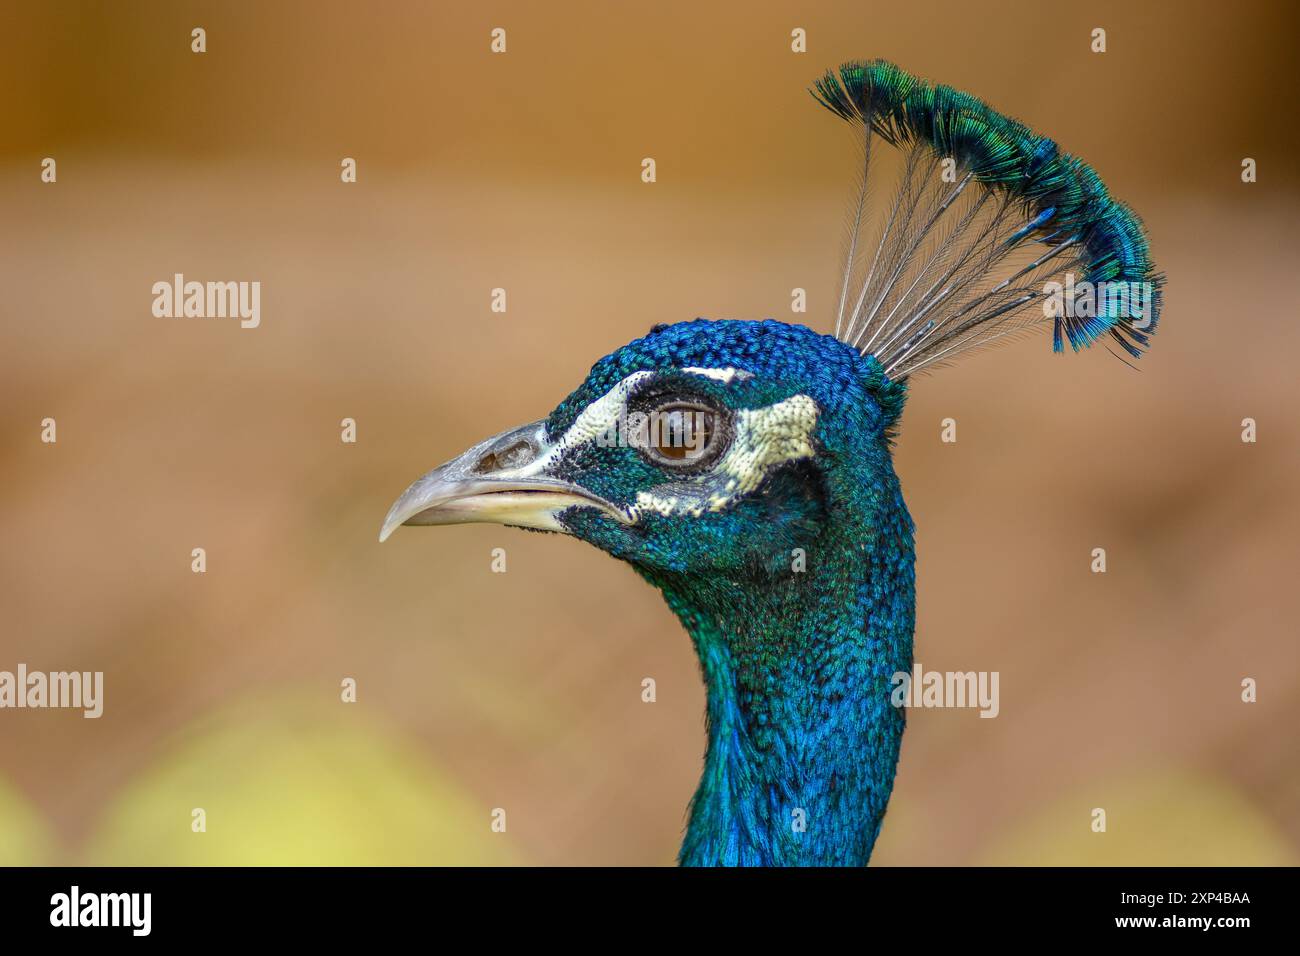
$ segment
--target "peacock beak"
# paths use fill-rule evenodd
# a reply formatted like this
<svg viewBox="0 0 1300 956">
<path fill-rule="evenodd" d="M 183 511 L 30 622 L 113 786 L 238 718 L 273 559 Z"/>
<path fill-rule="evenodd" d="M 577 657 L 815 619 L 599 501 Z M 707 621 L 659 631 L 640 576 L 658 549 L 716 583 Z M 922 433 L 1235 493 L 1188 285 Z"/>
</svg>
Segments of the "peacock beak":
<svg viewBox="0 0 1300 956">
<path fill-rule="evenodd" d="M 399 525 L 443 525 L 469 523 L 490 523 L 568 533 L 557 517 L 564 510 L 577 506 L 597 508 L 624 524 L 632 522 L 628 514 L 619 507 L 572 482 L 557 477 L 549 471 L 558 456 L 545 435 L 544 423 L 539 421 L 495 435 L 417 479 L 391 506 L 378 537 L 383 543 Z"/>
</svg>

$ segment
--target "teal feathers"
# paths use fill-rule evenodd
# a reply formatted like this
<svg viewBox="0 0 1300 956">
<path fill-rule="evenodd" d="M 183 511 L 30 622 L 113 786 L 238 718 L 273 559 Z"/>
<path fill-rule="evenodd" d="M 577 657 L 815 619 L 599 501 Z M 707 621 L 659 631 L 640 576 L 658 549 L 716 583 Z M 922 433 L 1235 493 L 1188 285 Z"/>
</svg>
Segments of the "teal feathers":
<svg viewBox="0 0 1300 956">
<path fill-rule="evenodd" d="M 868 163 L 873 136 L 908 154 L 908 165 L 857 306 L 839 332 L 849 343 L 871 348 L 891 375 L 902 375 L 1033 324 L 1044 307 L 1053 327 L 1054 350 L 1081 349 L 1106 334 L 1132 357 L 1139 358 L 1158 322 L 1162 280 L 1153 267 L 1140 220 L 1128 207 L 1112 198 L 1093 168 L 970 94 L 914 77 L 890 63 L 878 60 L 844 65 L 816 82 L 813 95 L 832 112 L 863 128 Z M 841 326 L 866 193 L 864 177 L 841 305 Z M 1000 286 L 993 282 L 995 267 L 1028 249 Z M 945 159 L 958 174 L 944 181 L 938 177 Z M 944 234 L 941 222 L 956 219 Z"/>
</svg>

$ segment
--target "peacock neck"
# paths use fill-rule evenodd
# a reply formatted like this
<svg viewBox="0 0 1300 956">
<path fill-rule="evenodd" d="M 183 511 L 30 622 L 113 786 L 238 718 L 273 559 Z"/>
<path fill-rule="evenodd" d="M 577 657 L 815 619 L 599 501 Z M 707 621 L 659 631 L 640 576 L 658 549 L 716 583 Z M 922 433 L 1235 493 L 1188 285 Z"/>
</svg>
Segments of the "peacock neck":
<svg viewBox="0 0 1300 956">
<path fill-rule="evenodd" d="M 892 787 L 904 726 L 904 711 L 891 705 L 891 675 L 911 668 L 914 615 L 914 559 L 912 526 L 894 480 L 884 497 L 871 496 L 872 507 L 842 515 L 802 552 L 780 554 L 780 568 L 709 577 L 642 572 L 662 589 L 694 641 L 707 690 L 708 745 L 701 782 L 692 802 L 680 860 L 683 865 L 865 865 L 871 855 Z"/>
</svg>

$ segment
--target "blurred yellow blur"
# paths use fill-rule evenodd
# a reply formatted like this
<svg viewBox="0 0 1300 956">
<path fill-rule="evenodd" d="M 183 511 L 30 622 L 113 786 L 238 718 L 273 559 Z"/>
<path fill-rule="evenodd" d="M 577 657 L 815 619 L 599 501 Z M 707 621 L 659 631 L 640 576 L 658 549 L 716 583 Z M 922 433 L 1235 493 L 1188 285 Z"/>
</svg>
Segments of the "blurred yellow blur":
<svg viewBox="0 0 1300 956">
<path fill-rule="evenodd" d="M 516 849 L 490 830 L 491 816 L 394 729 L 378 726 L 366 714 L 328 707 L 305 695 L 286 695 L 264 704 L 243 703 L 203 719 L 203 726 L 188 728 L 176 748 L 137 776 L 117 795 L 80 861 L 93 865 L 379 865 L 514 864 L 521 862 Z"/>
</svg>

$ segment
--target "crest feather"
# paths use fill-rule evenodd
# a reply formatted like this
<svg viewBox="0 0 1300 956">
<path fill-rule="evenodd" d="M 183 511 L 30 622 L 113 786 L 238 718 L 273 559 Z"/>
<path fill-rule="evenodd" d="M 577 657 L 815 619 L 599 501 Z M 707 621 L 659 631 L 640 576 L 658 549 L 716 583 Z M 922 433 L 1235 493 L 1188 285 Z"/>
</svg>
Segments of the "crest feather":
<svg viewBox="0 0 1300 956">
<path fill-rule="evenodd" d="M 811 92 L 824 106 L 861 130 L 863 157 L 858 193 L 849 228 L 849 242 L 835 335 L 876 360 L 894 380 L 1010 335 L 1051 325 L 1054 351 L 1079 350 L 1106 334 L 1132 357 L 1139 358 L 1158 322 L 1163 277 L 1154 271 L 1140 219 L 1125 205 L 1113 199 L 1091 167 L 968 93 L 917 78 L 882 60 L 847 64 L 819 79 Z M 873 153 L 880 141 L 900 151 L 903 169 L 880 223 L 874 253 L 868 256 L 862 240 Z"/>
</svg>

